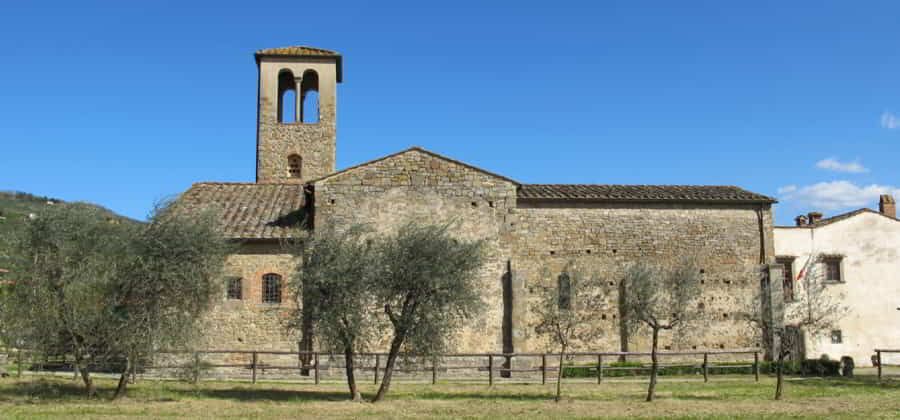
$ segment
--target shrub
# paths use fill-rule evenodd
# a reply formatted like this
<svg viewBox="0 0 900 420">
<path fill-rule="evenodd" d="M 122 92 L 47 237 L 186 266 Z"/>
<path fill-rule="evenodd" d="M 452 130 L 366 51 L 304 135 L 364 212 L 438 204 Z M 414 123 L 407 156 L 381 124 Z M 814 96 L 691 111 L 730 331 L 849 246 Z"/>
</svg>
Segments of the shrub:
<svg viewBox="0 0 900 420">
<path fill-rule="evenodd" d="M 808 359 L 801 361 L 786 361 L 784 365 L 784 374 L 798 376 L 820 376 L 825 377 L 841 375 L 841 361 L 814 359 Z M 613 362 L 615 363 L 604 364 L 603 377 L 626 377 L 645 376 L 649 374 L 650 365 L 639 362 Z M 718 362 L 708 367 L 708 374 L 712 375 L 735 374 L 753 374 L 752 362 Z M 595 378 L 597 374 L 596 363 L 574 363 L 566 365 L 563 371 L 563 378 Z M 683 366 L 660 366 L 659 375 L 665 376 L 688 375 L 702 375 L 702 362 L 697 360 L 695 366 L 687 366 L 688 362 Z M 760 374 L 774 374 L 776 370 L 776 364 L 768 361 L 760 361 Z"/>
</svg>

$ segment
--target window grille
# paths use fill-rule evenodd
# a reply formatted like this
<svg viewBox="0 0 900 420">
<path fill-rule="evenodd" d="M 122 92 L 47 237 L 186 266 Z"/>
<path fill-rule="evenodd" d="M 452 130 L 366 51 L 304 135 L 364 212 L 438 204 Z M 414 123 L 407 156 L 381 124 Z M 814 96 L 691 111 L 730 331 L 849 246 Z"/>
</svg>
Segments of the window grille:
<svg viewBox="0 0 900 420">
<path fill-rule="evenodd" d="M 263 282 L 262 299 L 263 303 L 281 303 L 282 299 L 281 292 L 281 275 L 270 273 L 263 276 Z"/>
<path fill-rule="evenodd" d="M 841 258 L 828 258 L 824 260 L 826 275 L 825 280 L 831 282 L 842 282 L 841 263 Z"/>
<path fill-rule="evenodd" d="M 240 300 L 242 299 L 242 279 L 239 277 L 234 277 L 227 280 L 227 299 Z"/>
</svg>

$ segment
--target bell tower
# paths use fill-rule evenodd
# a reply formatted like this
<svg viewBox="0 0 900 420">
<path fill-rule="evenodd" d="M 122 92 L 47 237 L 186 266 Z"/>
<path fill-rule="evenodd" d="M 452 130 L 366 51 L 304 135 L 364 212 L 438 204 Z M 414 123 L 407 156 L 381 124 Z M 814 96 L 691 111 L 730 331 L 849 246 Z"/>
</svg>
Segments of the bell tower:
<svg viewBox="0 0 900 420">
<path fill-rule="evenodd" d="M 331 174 L 335 171 L 336 135 L 336 85 L 342 81 L 342 57 L 336 52 L 311 47 L 296 46 L 261 50 L 254 53 L 259 73 L 256 183 L 301 183 Z"/>
</svg>

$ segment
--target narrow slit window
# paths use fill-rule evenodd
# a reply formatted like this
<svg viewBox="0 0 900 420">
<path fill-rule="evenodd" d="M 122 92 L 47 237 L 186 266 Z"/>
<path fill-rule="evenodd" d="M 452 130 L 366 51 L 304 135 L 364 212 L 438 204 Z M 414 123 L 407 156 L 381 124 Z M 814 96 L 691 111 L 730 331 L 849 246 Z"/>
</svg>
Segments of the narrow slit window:
<svg viewBox="0 0 900 420">
<path fill-rule="evenodd" d="M 569 274 L 564 272 L 558 278 L 558 306 L 560 310 L 567 310 L 571 309 L 571 282 Z"/>
</svg>

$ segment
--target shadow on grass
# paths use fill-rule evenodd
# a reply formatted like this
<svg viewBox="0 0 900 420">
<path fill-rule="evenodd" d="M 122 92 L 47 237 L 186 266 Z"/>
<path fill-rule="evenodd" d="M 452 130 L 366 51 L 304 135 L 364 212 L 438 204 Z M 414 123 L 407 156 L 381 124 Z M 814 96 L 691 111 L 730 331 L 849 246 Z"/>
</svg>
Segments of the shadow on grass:
<svg viewBox="0 0 900 420">
<path fill-rule="evenodd" d="M 41 400 L 54 401 L 63 400 L 86 399 L 86 391 L 82 382 L 70 382 L 54 381 L 43 379 L 30 380 L 32 381 L 22 380 L 15 381 L 6 386 L 0 387 L 0 401 L 26 400 Z M 102 394 L 105 390 L 104 387 L 97 387 L 97 391 Z"/>
<path fill-rule="evenodd" d="M 238 401 L 349 401 L 349 392 L 319 391 L 288 389 L 238 387 L 229 389 L 205 389 L 201 387 L 196 389 L 173 389 L 168 391 L 181 396 L 197 398 L 224 399 Z M 364 399 L 369 398 L 367 394 L 363 394 Z"/>
<path fill-rule="evenodd" d="M 895 378 L 885 378 L 880 384 L 876 376 L 857 376 L 853 378 L 834 377 L 824 378 L 805 378 L 802 380 L 790 380 L 791 386 L 808 387 L 862 387 L 888 389 L 900 389 L 900 381 Z"/>
<path fill-rule="evenodd" d="M 551 393 L 529 393 L 525 394 L 509 393 L 498 393 L 486 390 L 483 392 L 474 391 L 468 392 L 453 392 L 427 391 L 412 393 L 407 393 L 399 392 L 389 397 L 393 399 L 412 399 L 435 400 L 471 400 L 475 399 L 486 400 L 521 401 L 541 401 L 552 400 L 555 394 Z M 563 397 L 567 399 L 580 399 L 564 392 Z"/>
</svg>

